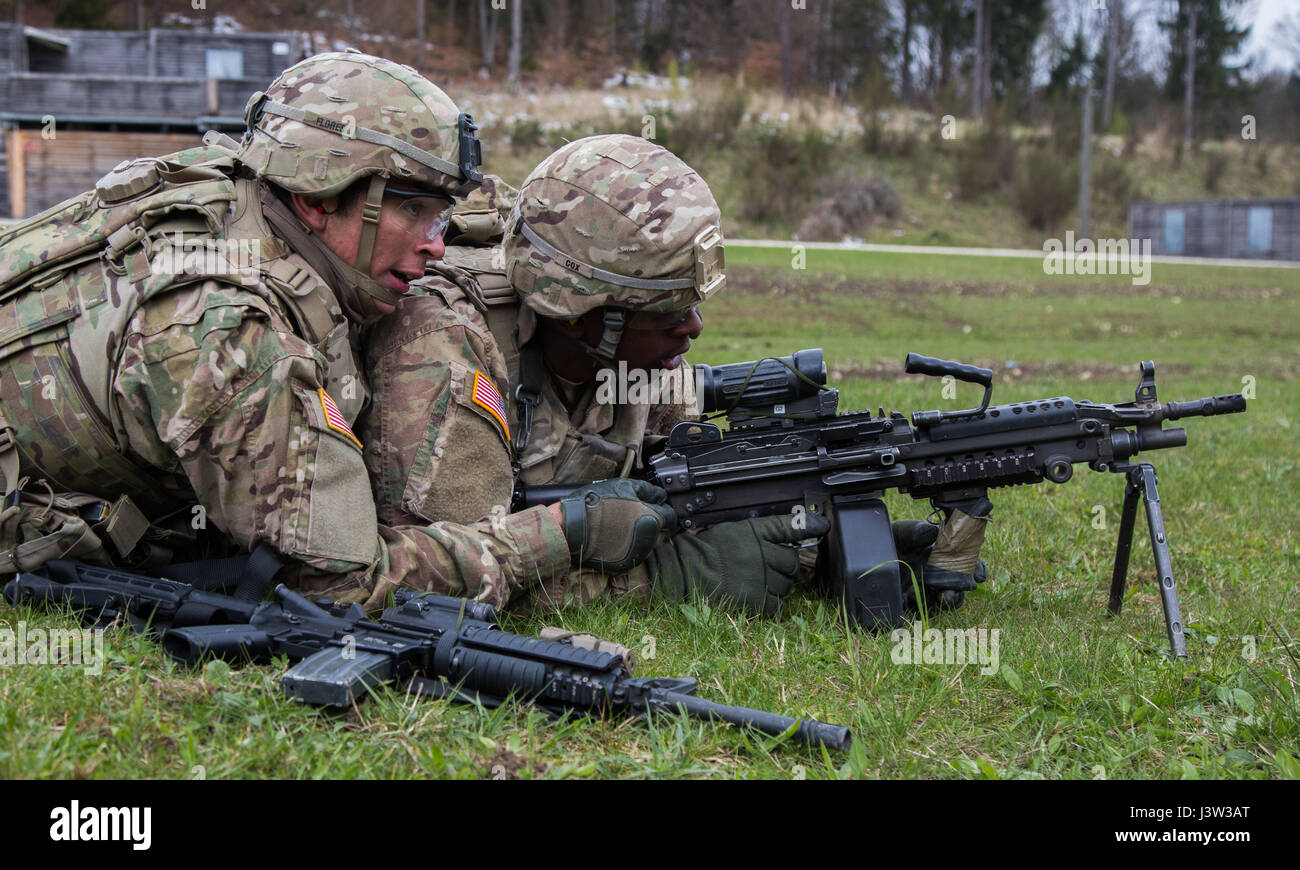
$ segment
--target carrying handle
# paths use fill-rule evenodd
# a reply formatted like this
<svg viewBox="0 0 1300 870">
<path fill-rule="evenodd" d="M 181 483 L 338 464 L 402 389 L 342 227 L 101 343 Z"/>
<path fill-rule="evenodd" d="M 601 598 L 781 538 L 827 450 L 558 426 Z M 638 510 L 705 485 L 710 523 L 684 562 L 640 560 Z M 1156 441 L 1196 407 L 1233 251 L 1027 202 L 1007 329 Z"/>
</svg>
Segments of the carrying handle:
<svg viewBox="0 0 1300 870">
<path fill-rule="evenodd" d="M 984 395 L 978 408 L 952 412 L 930 411 L 916 412 L 913 416 L 913 425 L 918 426 L 931 425 L 940 421 L 979 416 L 986 410 L 991 399 L 993 371 L 989 369 L 926 356 L 910 352 L 905 359 L 904 367 L 905 373 L 942 377 L 952 377 L 956 380 L 979 385 L 984 387 Z"/>
</svg>

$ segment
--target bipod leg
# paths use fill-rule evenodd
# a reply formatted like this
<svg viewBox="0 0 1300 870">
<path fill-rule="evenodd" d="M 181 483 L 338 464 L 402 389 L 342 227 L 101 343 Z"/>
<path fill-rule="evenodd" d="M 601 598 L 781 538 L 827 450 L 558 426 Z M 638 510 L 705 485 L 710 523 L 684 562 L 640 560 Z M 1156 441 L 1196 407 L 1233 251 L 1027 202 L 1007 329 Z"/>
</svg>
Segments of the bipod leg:
<svg viewBox="0 0 1300 870">
<path fill-rule="evenodd" d="M 1179 604 L 1173 576 L 1172 563 L 1157 486 L 1157 477 L 1153 465 L 1141 463 L 1130 472 L 1130 480 L 1140 485 L 1147 515 L 1153 552 L 1168 634 L 1173 655 L 1180 659 L 1187 658 L 1187 653 Z"/>
<path fill-rule="evenodd" d="M 1118 616 L 1122 610 L 1128 565 L 1130 557 L 1139 491 L 1131 476 L 1127 477 L 1120 527 L 1108 606 L 1108 615 Z"/>
</svg>

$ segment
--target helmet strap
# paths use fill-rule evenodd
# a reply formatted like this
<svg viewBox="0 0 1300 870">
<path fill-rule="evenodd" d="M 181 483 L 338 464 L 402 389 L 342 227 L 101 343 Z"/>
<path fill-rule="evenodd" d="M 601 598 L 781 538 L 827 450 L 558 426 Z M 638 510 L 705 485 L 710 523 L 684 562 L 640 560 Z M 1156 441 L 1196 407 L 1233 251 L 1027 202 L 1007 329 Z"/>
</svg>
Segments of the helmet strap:
<svg viewBox="0 0 1300 870">
<path fill-rule="evenodd" d="M 381 174 L 371 175 L 365 201 L 362 206 L 362 224 L 355 268 L 364 275 L 369 276 L 373 252 L 382 208 L 382 204 L 387 178 Z"/>
<path fill-rule="evenodd" d="M 614 364 L 614 356 L 621 341 L 626 319 L 626 313 L 623 309 L 610 307 L 606 309 L 603 317 L 604 329 L 600 342 L 596 347 L 586 346 L 586 350 L 596 361 L 601 367 L 612 368 Z"/>
<path fill-rule="evenodd" d="M 264 185 L 261 198 L 262 211 L 276 236 L 280 237 L 322 277 L 335 293 L 350 319 L 362 324 L 377 320 L 382 314 L 372 303 L 376 300 L 394 307 L 403 295 L 383 285 L 345 262 L 304 225 L 289 208 Z"/>
</svg>

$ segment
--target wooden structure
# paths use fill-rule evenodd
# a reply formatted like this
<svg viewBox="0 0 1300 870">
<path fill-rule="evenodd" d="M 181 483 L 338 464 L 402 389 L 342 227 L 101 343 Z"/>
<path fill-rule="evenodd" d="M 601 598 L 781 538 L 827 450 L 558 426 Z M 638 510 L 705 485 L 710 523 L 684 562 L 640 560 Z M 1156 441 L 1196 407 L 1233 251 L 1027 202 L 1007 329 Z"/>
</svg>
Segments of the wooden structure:
<svg viewBox="0 0 1300 870">
<path fill-rule="evenodd" d="M 1300 198 L 1261 198 L 1188 201 L 1184 202 L 1137 202 L 1131 206 L 1129 216 L 1129 234 L 1131 238 L 1152 240 L 1152 254 L 1203 257 L 1300 261 Z"/>
<path fill-rule="evenodd" d="M 0 22 L 0 189 L 0 217 L 24 218 L 91 187 L 97 179 L 123 159 L 165 153 L 197 144 L 207 129 L 241 130 L 244 105 L 252 92 L 264 88 L 279 72 L 299 59 L 298 40 L 293 33 L 217 33 L 205 30 L 98 31 L 36 28 Z"/>
</svg>

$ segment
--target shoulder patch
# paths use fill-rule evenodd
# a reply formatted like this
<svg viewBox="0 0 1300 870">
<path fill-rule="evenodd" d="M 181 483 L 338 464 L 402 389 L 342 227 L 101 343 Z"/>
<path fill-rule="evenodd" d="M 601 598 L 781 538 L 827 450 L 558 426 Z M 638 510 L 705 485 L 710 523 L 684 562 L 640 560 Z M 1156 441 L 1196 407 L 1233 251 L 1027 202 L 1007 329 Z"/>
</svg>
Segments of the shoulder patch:
<svg viewBox="0 0 1300 870">
<path fill-rule="evenodd" d="M 353 443 L 359 449 L 363 449 L 363 445 L 353 432 L 337 406 L 324 388 L 319 388 L 318 393 L 324 412 L 326 425 L 331 429 L 343 435 Z"/>
<path fill-rule="evenodd" d="M 504 403 L 492 380 L 477 368 L 474 373 L 474 381 L 471 398 L 473 402 L 486 410 L 500 425 L 506 436 L 506 440 L 510 441 L 511 437 L 506 415 Z"/>
</svg>

